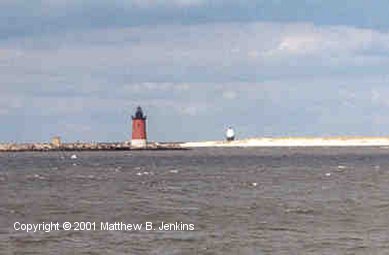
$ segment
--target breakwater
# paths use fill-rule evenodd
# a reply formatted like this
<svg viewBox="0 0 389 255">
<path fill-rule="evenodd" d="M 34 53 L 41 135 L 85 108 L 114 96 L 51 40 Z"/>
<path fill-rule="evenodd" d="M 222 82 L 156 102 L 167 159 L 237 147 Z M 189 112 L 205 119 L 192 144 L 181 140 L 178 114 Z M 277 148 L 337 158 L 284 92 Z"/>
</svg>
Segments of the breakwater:
<svg viewBox="0 0 389 255">
<path fill-rule="evenodd" d="M 74 143 L 64 143 L 60 144 L 46 143 L 6 143 L 0 144 L 0 152 L 13 152 L 36 151 L 104 151 L 127 150 L 184 150 L 186 149 L 175 143 L 148 143 L 145 148 L 140 148 L 132 147 L 130 143 L 126 142 L 108 143 L 85 143 L 78 142 Z"/>
</svg>

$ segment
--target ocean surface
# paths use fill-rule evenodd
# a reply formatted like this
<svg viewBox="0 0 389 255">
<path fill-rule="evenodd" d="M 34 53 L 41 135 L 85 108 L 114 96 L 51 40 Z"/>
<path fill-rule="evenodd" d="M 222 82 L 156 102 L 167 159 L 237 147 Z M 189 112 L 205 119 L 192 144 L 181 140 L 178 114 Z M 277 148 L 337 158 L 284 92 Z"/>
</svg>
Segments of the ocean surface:
<svg viewBox="0 0 389 255">
<path fill-rule="evenodd" d="M 389 254 L 389 148 L 349 148 L 235 148 L 195 149 L 187 151 L 160 151 L 64 152 L 0 153 L 0 254 L 213 254 Z M 64 230 L 45 232 L 25 232 L 14 228 L 15 222 L 33 224 L 48 222 L 96 222 L 97 230 L 86 231 Z M 194 231 L 136 230 L 100 230 L 100 222 L 142 224 L 152 221 L 156 228 L 163 222 L 193 224 Z"/>
</svg>

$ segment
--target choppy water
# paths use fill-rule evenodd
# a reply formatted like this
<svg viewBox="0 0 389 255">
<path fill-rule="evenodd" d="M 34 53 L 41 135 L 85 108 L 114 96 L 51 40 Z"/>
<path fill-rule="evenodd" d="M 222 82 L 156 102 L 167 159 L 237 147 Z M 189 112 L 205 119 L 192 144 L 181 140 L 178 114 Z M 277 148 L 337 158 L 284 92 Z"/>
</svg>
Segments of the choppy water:
<svg viewBox="0 0 389 255">
<path fill-rule="evenodd" d="M 0 153 L 0 254 L 389 254 L 389 148 L 293 148 L 254 148 L 249 149 L 197 149 L 188 151 L 100 152 L 77 152 L 78 159 L 71 159 L 72 152 L 26 153 Z M 196 231 L 62 231 L 31 233 L 13 230 L 13 225 L 16 221 L 28 223 L 79 221 L 140 223 L 147 222 L 181 222 L 194 224 Z"/>
</svg>

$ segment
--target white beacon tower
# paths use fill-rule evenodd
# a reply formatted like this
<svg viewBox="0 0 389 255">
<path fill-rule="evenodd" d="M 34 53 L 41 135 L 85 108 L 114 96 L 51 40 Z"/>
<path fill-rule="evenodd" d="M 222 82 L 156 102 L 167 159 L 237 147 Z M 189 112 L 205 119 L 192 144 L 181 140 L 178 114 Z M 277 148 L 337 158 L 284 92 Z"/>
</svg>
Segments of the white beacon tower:
<svg viewBox="0 0 389 255">
<path fill-rule="evenodd" d="M 226 139 L 227 141 L 231 141 L 235 140 L 235 132 L 233 128 L 232 127 L 228 127 L 227 131 L 226 129 L 226 135 L 225 133 Z"/>
</svg>

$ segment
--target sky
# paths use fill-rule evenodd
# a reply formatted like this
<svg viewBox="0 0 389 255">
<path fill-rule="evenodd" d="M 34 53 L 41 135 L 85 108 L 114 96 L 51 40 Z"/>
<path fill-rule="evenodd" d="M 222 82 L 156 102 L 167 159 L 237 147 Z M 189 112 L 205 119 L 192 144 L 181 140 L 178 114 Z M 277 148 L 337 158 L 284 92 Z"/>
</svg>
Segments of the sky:
<svg viewBox="0 0 389 255">
<path fill-rule="evenodd" d="M 96 0 L 0 0 L 0 142 L 20 142 L 49 141 L 52 136 L 60 135 L 64 141 L 124 141 L 130 139 L 131 117 L 139 104 L 147 115 L 149 139 L 155 141 L 191 141 L 223 139 L 225 128 L 233 125 L 238 138 L 289 136 L 389 136 L 389 15 L 389 0 L 345 0 L 341 1 L 325 0 L 123 0 L 100 1 Z"/>
</svg>

